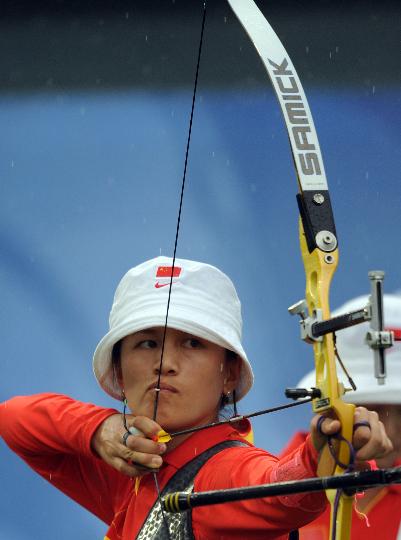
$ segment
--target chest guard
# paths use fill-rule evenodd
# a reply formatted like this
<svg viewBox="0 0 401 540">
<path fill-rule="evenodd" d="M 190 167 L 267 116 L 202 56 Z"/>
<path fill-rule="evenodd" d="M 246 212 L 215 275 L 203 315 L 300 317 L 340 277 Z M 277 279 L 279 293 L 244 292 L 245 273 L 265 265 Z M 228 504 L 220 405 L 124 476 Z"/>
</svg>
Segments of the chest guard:
<svg viewBox="0 0 401 540">
<path fill-rule="evenodd" d="M 163 517 L 158 498 L 149 513 L 137 537 L 137 540 L 195 540 L 192 529 L 192 511 L 188 510 L 183 512 L 166 515 L 166 512 Z M 195 477 L 203 465 L 213 456 L 219 452 L 227 448 L 241 446 L 247 446 L 247 444 L 240 441 L 225 441 L 210 448 L 197 456 L 176 472 L 161 492 L 161 497 L 173 492 L 180 491 L 191 493 L 193 490 Z M 168 524 L 169 531 L 165 530 Z"/>
</svg>

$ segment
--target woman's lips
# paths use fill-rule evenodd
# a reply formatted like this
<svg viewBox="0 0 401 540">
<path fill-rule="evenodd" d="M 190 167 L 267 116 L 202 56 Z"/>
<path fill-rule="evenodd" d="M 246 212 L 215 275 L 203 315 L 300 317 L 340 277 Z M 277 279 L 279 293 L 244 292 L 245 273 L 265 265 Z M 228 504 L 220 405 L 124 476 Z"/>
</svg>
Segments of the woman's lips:
<svg viewBox="0 0 401 540">
<path fill-rule="evenodd" d="M 178 390 L 174 387 L 170 385 L 163 383 L 161 383 L 158 389 L 156 384 L 150 385 L 148 388 L 149 391 L 154 391 L 154 392 L 158 391 L 161 392 L 165 392 L 178 393 Z"/>
</svg>

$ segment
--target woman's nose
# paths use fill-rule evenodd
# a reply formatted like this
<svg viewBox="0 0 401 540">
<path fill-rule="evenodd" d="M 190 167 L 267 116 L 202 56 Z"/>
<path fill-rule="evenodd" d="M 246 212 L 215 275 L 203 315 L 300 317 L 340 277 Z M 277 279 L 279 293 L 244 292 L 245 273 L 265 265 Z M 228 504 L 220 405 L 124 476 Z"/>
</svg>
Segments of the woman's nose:
<svg viewBox="0 0 401 540">
<path fill-rule="evenodd" d="M 178 369 L 179 361 L 179 354 L 176 348 L 171 344 L 166 342 L 160 354 L 156 368 L 156 372 L 159 373 L 160 370 L 162 374 L 172 373 L 176 373 Z"/>
</svg>

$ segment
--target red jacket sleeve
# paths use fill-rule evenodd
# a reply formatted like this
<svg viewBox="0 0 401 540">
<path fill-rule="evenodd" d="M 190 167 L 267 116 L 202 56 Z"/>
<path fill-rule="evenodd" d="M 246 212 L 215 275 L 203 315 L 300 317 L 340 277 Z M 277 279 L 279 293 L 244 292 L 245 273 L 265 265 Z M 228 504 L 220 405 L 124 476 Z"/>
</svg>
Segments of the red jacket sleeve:
<svg viewBox="0 0 401 540">
<path fill-rule="evenodd" d="M 93 453 L 90 444 L 93 434 L 102 421 L 118 411 L 76 401 L 66 396 L 46 393 L 27 397 L 16 397 L 0 405 L 0 434 L 8 446 L 42 477 L 107 523 L 112 521 L 114 514 L 114 506 L 111 494 L 119 492 L 117 484 L 121 476 Z"/>
<path fill-rule="evenodd" d="M 217 524 L 210 521 L 210 507 L 201 507 L 193 509 L 193 523 L 195 534 L 207 530 L 210 538 L 215 538 L 217 526 L 221 528 L 222 537 L 234 539 L 251 538 L 276 538 L 287 535 L 289 530 L 298 528 L 315 519 L 326 508 L 326 498 L 324 493 L 318 493 L 264 498 L 219 505 Z M 292 452 L 280 460 L 260 448 L 238 448 L 226 450 L 211 458 L 198 474 L 195 481 L 195 491 L 204 491 L 225 488 L 236 488 L 244 486 L 303 479 L 316 476 L 317 454 L 309 438 Z"/>
<path fill-rule="evenodd" d="M 291 453 L 295 450 L 303 443 L 304 443 L 308 435 L 308 431 L 297 431 L 288 442 L 279 455 L 281 458 Z"/>
</svg>

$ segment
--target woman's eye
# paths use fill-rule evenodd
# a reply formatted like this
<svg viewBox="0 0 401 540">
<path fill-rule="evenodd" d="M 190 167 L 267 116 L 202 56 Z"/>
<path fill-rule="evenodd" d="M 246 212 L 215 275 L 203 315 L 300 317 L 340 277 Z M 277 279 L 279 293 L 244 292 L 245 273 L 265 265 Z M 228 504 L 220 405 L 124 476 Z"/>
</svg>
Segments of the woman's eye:
<svg viewBox="0 0 401 540">
<path fill-rule="evenodd" d="M 153 340 L 143 340 L 137 344 L 137 347 L 148 349 L 152 349 L 157 347 L 157 342 Z"/>
<path fill-rule="evenodd" d="M 201 341 L 199 339 L 195 338 L 190 338 L 185 341 L 185 345 L 190 348 L 200 348 L 202 345 Z"/>
</svg>

